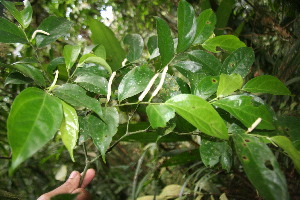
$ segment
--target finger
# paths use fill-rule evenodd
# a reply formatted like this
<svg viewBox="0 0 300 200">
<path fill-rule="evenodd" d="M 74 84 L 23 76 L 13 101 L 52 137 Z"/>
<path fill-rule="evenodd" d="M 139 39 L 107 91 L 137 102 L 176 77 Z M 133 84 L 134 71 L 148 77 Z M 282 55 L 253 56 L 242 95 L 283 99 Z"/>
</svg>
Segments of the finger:
<svg viewBox="0 0 300 200">
<path fill-rule="evenodd" d="M 77 189 L 72 192 L 73 194 L 78 193 L 79 193 L 76 199 L 77 200 L 92 200 L 92 198 L 90 194 L 83 188 L 79 188 Z"/>
<path fill-rule="evenodd" d="M 93 169 L 88 169 L 85 176 L 81 186 L 79 187 L 84 188 L 93 180 L 93 179 L 95 176 L 95 170 Z"/>
</svg>

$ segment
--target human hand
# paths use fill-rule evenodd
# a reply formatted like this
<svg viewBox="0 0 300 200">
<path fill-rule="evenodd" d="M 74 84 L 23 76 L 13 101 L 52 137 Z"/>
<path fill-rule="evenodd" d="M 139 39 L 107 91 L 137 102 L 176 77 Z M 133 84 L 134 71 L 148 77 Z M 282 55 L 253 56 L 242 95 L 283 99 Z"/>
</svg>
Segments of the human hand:
<svg viewBox="0 0 300 200">
<path fill-rule="evenodd" d="M 81 174 L 77 171 L 73 171 L 70 175 L 68 179 L 64 184 L 53 190 L 40 196 L 37 200 L 49 200 L 53 197 L 59 194 L 65 194 L 67 193 L 72 194 L 79 193 L 79 194 L 76 199 L 77 200 L 90 200 L 92 199 L 90 194 L 85 190 L 85 187 L 92 181 L 95 176 L 95 170 L 93 169 L 88 169 L 85 176 L 81 186 L 78 184 L 80 184 Z"/>
</svg>

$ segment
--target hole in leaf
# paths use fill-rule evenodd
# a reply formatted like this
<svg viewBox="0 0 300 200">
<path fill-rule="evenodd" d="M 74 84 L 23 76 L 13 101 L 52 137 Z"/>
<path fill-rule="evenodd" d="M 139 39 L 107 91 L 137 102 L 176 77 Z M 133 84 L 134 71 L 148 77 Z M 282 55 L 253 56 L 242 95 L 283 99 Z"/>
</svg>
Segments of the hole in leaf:
<svg viewBox="0 0 300 200">
<path fill-rule="evenodd" d="M 274 169 L 270 161 L 271 160 L 267 160 L 267 162 L 266 160 L 264 164 L 266 165 L 264 166 L 271 170 L 275 170 Z"/>
<path fill-rule="evenodd" d="M 242 156 L 243 161 L 244 160 L 248 160 L 247 156 Z"/>
<path fill-rule="evenodd" d="M 206 21 L 206 24 L 211 24 L 211 22 L 210 21 Z"/>
<path fill-rule="evenodd" d="M 245 139 L 245 142 L 250 142 L 250 140 L 249 139 Z"/>
</svg>

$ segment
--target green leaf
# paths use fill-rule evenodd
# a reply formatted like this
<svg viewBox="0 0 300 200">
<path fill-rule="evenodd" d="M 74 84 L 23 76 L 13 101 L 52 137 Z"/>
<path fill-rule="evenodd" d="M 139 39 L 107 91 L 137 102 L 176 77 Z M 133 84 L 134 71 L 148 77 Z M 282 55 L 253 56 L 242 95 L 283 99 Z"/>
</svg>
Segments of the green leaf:
<svg viewBox="0 0 300 200">
<path fill-rule="evenodd" d="M 4 83 L 5 85 L 10 84 L 27 84 L 33 82 L 33 80 L 32 79 L 27 77 L 20 73 L 16 72 L 14 73 L 10 73 L 6 78 Z"/>
<path fill-rule="evenodd" d="M 214 167 L 217 163 L 221 162 L 222 166 L 222 168 L 227 170 L 227 172 L 230 171 L 231 166 L 231 162 L 232 150 L 231 148 L 226 141 L 216 142 L 203 139 L 200 146 L 200 151 L 201 159 L 205 166 L 210 167 Z"/>
<path fill-rule="evenodd" d="M 172 60 L 174 56 L 175 51 L 174 46 L 174 42 L 171 33 L 171 31 L 166 21 L 158 17 L 156 17 L 156 23 L 157 21 L 156 27 L 157 25 L 158 44 L 159 52 L 161 56 L 162 67 L 166 66 Z"/>
<path fill-rule="evenodd" d="M 195 51 L 188 52 L 188 55 L 191 60 L 198 63 L 198 64 L 202 66 L 202 69 L 205 74 L 215 76 L 220 74 L 221 66 L 222 65 L 220 61 L 213 55 L 205 51 L 199 50 L 193 50 Z"/>
<path fill-rule="evenodd" d="M 86 91 L 78 85 L 72 84 L 67 83 L 54 89 L 53 92 L 56 96 L 68 103 L 76 107 L 84 107 L 89 109 L 93 111 L 102 118 L 102 111 L 101 106 L 99 101 L 86 95 Z"/>
<path fill-rule="evenodd" d="M 205 49 L 211 52 L 216 53 L 221 52 L 216 49 L 218 47 L 226 51 L 232 52 L 238 49 L 239 48 L 247 46 L 236 37 L 237 36 L 231 35 L 222 35 L 212 38 L 211 38 L 205 41 L 202 46 Z"/>
<path fill-rule="evenodd" d="M 228 112 L 243 123 L 247 128 L 251 127 L 251 126 L 259 117 L 263 119 L 262 120 L 260 124 L 255 128 L 258 129 L 262 129 L 273 130 L 275 129 L 273 121 L 273 115 L 269 109 L 260 98 L 255 96 L 241 95 L 234 95 L 219 100 L 212 103 L 216 106 Z"/>
<path fill-rule="evenodd" d="M 188 94 L 180 94 L 168 100 L 165 104 L 175 109 L 176 112 L 186 120 L 197 128 L 204 133 L 209 135 L 215 137 L 222 139 L 228 139 L 228 135 L 226 126 L 223 120 L 217 112 L 208 102 L 197 96 Z"/>
<path fill-rule="evenodd" d="M 243 78 L 238 74 L 233 74 L 229 75 L 225 74 L 221 74 L 220 77 L 219 85 L 217 91 L 217 97 L 222 97 L 227 96 L 231 94 L 242 87 L 243 83 Z"/>
<path fill-rule="evenodd" d="M 184 51 L 190 47 L 194 39 L 196 33 L 197 25 L 195 16 L 195 12 L 192 6 L 185 0 L 181 0 L 179 3 L 178 8 L 178 40 L 177 53 L 179 53 Z"/>
<path fill-rule="evenodd" d="M 207 40 L 213 33 L 215 27 L 216 21 L 216 16 L 212 10 L 213 9 L 207 9 L 200 13 L 200 14 L 197 18 L 197 29 L 195 37 L 193 44 L 198 45 L 196 44 L 201 44 Z"/>
<path fill-rule="evenodd" d="M 112 70 L 108 63 L 102 58 L 94 55 L 95 54 L 86 54 L 84 55 L 80 58 L 79 63 L 80 66 L 84 64 L 85 63 L 93 63 L 98 64 L 102 66 L 111 74 L 112 72 Z"/>
<path fill-rule="evenodd" d="M 167 122 L 171 119 L 175 117 L 175 110 L 167 106 L 163 105 L 148 105 L 146 109 L 147 115 L 150 122 L 152 128 L 165 127 L 166 127 Z"/>
<path fill-rule="evenodd" d="M 4 0 L 0 0 L 0 1 L 5 7 L 14 17 L 22 26 L 23 28 L 27 28 L 30 24 L 32 19 L 32 8 L 30 3 L 29 0 L 24 0 L 24 9 L 21 11 L 18 10 L 15 6 L 13 2 L 5 1 Z"/>
<path fill-rule="evenodd" d="M 215 93 L 216 93 L 219 83 L 219 77 L 215 76 L 206 76 L 198 82 L 193 91 L 193 95 L 194 94 L 204 99 L 206 99 L 208 98 Z"/>
<path fill-rule="evenodd" d="M 101 94 L 106 95 L 107 93 L 107 89 L 108 81 L 103 77 L 97 75 L 89 74 L 85 74 L 87 75 L 83 75 L 77 76 L 75 80 L 74 81 L 82 87 L 91 92 L 93 92 L 97 94 Z"/>
<path fill-rule="evenodd" d="M 67 71 L 69 71 L 72 67 L 76 61 L 79 55 L 81 50 L 81 46 L 79 45 L 65 45 L 63 50 L 63 54 L 65 61 Z"/>
<path fill-rule="evenodd" d="M 80 194 L 76 193 L 74 194 L 59 194 L 52 197 L 51 198 L 50 200 L 76 200 L 76 197 Z"/>
<path fill-rule="evenodd" d="M 62 101 L 61 101 L 63 108 L 63 112 L 64 116 L 60 129 L 62 141 L 65 146 L 69 152 L 71 158 L 73 162 L 75 162 L 73 154 L 73 149 L 75 148 L 77 141 L 78 137 L 79 127 L 78 117 L 76 111 L 73 107 Z"/>
<path fill-rule="evenodd" d="M 1 34 L 0 41 L 2 43 L 24 43 L 22 44 L 28 43 L 27 37 L 26 36 L 24 32 L 18 27 L 16 25 L 1 17 L 0 18 L 0 36 Z"/>
<path fill-rule="evenodd" d="M 51 35 L 46 35 L 41 33 L 36 36 L 36 43 L 37 47 L 43 47 L 55 41 L 59 38 L 64 36 L 68 33 L 70 28 L 72 27 L 73 23 L 64 18 L 57 17 L 53 16 L 50 16 L 42 21 L 37 30 L 42 30 L 47 32 Z"/>
<path fill-rule="evenodd" d="M 142 37 L 138 34 L 127 34 L 123 40 L 124 44 L 130 46 L 128 47 L 128 51 L 127 58 L 130 63 L 131 62 L 138 60 L 141 56 L 143 51 L 144 46 L 144 42 Z"/>
<path fill-rule="evenodd" d="M 283 149 L 288 156 L 292 159 L 296 169 L 299 174 L 300 172 L 300 151 L 299 151 L 295 148 L 293 144 L 290 140 L 290 139 L 284 136 L 276 136 L 269 138 L 276 143 L 279 147 Z"/>
<path fill-rule="evenodd" d="M 151 71 L 149 67 L 144 65 L 145 66 L 142 66 L 136 67 L 129 71 L 123 78 L 119 85 L 118 90 L 118 99 L 120 102 L 125 99 L 133 96 L 143 91 L 146 87 L 151 79 L 154 75 L 155 74 Z"/>
<path fill-rule="evenodd" d="M 254 53 L 252 48 L 247 47 L 243 47 L 236 50 L 226 58 L 222 66 L 222 73 L 228 74 L 232 74 L 234 73 L 239 74 L 244 78 L 250 71 L 251 67 L 254 62 Z"/>
<path fill-rule="evenodd" d="M 267 145 L 260 141 L 259 139 L 247 134 L 241 132 L 239 133 L 233 134 L 233 139 L 236 151 L 237 154 L 247 176 L 250 181 L 258 191 L 258 192 L 262 197 L 264 199 L 281 200 L 285 199 L 289 199 L 286 181 L 284 175 L 280 169 L 279 165 L 274 155 Z"/>
<path fill-rule="evenodd" d="M 43 73 L 36 68 L 28 64 L 14 64 L 10 66 L 12 67 L 12 68 L 18 71 L 25 76 L 30 78 L 33 79 L 36 84 L 40 86 L 45 86 L 46 84 L 43 74 Z"/>
<path fill-rule="evenodd" d="M 8 138 L 12 151 L 12 164 L 10 170 L 10 174 L 23 162 L 44 146 L 49 141 L 53 138 L 60 126 L 62 121 L 63 115 L 62 107 L 59 99 L 48 94 L 42 90 L 35 88 L 27 88 L 18 95 L 14 101 L 7 122 Z"/>
<path fill-rule="evenodd" d="M 256 77 L 247 82 L 242 89 L 245 91 L 253 93 L 267 93 L 275 95 L 291 95 L 291 93 L 287 87 L 277 78 L 273 76 L 267 75 L 263 75 Z"/>
<path fill-rule="evenodd" d="M 216 35 L 220 35 L 224 34 L 224 29 L 227 25 L 233 8 L 236 1 L 234 0 L 222 0 L 217 10 L 216 14 L 217 18 L 216 31 L 215 30 Z"/>
<path fill-rule="evenodd" d="M 53 74 L 53 71 L 58 68 L 59 65 L 64 65 L 65 63 L 65 59 L 62 57 L 58 57 L 54 59 L 52 60 L 51 60 L 46 69 L 48 74 Z"/>
<path fill-rule="evenodd" d="M 164 157 L 169 157 L 169 159 L 165 161 L 162 165 L 162 167 L 172 166 L 177 165 L 184 165 L 192 162 L 196 162 L 200 160 L 200 158 L 199 153 L 197 149 L 190 149 L 188 150 L 183 150 L 177 151 L 179 150 L 175 150 L 168 152 L 167 156 L 165 153 Z"/>
<path fill-rule="evenodd" d="M 106 50 L 104 46 L 105 45 L 98 45 L 93 49 L 94 55 L 97 55 L 95 56 L 100 57 L 104 59 L 105 61 L 106 59 Z"/>
<path fill-rule="evenodd" d="M 88 19 L 88 24 L 92 33 L 91 40 L 96 44 L 100 44 L 104 46 L 106 50 L 106 53 L 109 66 L 111 66 L 112 70 L 115 71 L 121 68 L 122 66 L 122 62 L 124 59 L 126 55 L 120 43 L 112 31 L 101 22 L 97 20 L 93 19 Z"/>
<path fill-rule="evenodd" d="M 103 67 L 97 64 L 91 63 L 89 64 L 85 64 L 75 70 L 77 71 L 74 72 L 74 76 L 89 75 L 94 75 L 103 77 L 108 78 L 110 77 L 110 75 L 108 71 Z"/>
<path fill-rule="evenodd" d="M 94 143 L 100 152 L 104 161 L 105 161 L 105 156 L 106 152 L 109 147 L 112 140 L 112 137 L 117 133 L 119 121 L 119 115 L 116 108 L 112 107 L 104 107 L 103 110 L 103 116 L 105 120 L 107 123 L 104 122 L 100 119 L 92 115 L 88 115 L 88 128 L 89 134 L 93 140 Z"/>
<path fill-rule="evenodd" d="M 155 50 L 158 49 L 158 37 L 156 35 L 152 35 L 154 36 L 149 37 L 147 44 L 148 52 L 149 50 L 150 55 L 152 55 Z"/>
</svg>

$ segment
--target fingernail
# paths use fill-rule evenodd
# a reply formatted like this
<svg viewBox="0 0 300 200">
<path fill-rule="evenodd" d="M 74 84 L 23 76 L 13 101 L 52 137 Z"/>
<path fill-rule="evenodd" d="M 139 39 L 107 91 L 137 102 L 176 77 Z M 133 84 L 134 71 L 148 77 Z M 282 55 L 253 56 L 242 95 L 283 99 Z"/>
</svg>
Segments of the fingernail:
<svg viewBox="0 0 300 200">
<path fill-rule="evenodd" d="M 78 172 L 74 171 L 70 174 L 69 178 L 75 178 L 77 175 L 77 173 Z"/>
</svg>

